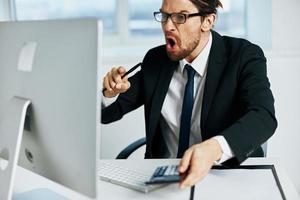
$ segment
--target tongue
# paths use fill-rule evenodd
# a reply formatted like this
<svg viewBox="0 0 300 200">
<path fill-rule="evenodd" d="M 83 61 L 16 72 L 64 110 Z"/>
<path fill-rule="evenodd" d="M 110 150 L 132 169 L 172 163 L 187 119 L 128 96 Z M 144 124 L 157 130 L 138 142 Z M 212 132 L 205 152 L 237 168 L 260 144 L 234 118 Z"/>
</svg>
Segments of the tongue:
<svg viewBox="0 0 300 200">
<path fill-rule="evenodd" d="M 176 45 L 175 41 L 171 40 L 167 40 L 167 48 L 170 50 L 174 50 L 175 49 L 175 45 Z"/>
<path fill-rule="evenodd" d="M 166 47 L 168 51 L 172 51 L 173 49 L 172 45 L 169 43 L 168 44 L 167 42 Z"/>
</svg>

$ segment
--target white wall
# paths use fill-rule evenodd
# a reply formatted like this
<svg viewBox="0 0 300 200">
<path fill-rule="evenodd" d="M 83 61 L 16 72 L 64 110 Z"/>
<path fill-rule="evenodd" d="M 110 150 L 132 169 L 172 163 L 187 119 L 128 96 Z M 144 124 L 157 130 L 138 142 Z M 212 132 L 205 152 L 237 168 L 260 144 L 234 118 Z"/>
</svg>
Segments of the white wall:
<svg viewBox="0 0 300 200">
<path fill-rule="evenodd" d="M 270 140 L 268 144 L 268 157 L 278 157 L 282 162 L 287 171 L 300 193 L 300 172 L 297 171 L 300 166 L 300 75 L 300 30 L 299 26 L 300 12 L 300 0 L 272 0 L 272 31 L 271 35 L 272 41 L 272 49 L 265 50 L 266 56 L 268 60 L 268 74 L 271 82 L 271 86 L 275 99 L 275 103 L 276 113 L 279 124 L 278 128 L 275 134 Z M 143 136 L 144 132 L 143 110 L 139 109 L 138 111 L 125 116 L 123 120 L 112 125 L 103 126 L 101 158 L 114 158 L 121 149 L 131 142 Z M 117 57 L 106 56 L 105 70 L 107 70 L 114 64 L 122 64 L 125 66 L 131 66 L 139 61 L 147 49 L 143 49 L 136 53 L 139 57 L 130 57 L 127 51 L 128 56 L 122 57 L 122 53 L 116 53 Z M 140 151 L 137 157 L 142 158 L 144 152 Z"/>
<path fill-rule="evenodd" d="M 300 5 L 300 0 L 291 0 L 287 1 L 281 0 L 273 0 L 273 19 L 272 23 L 273 31 L 273 51 L 288 52 L 299 52 L 300 48 L 300 39 L 299 35 L 300 31 L 299 25 L 299 21 L 300 11 L 299 13 Z"/>
<path fill-rule="evenodd" d="M 300 163 L 300 124 L 300 75 L 300 54 L 290 55 L 278 55 L 275 54 L 271 55 L 267 55 L 268 59 L 268 73 L 272 85 L 272 89 L 275 99 L 276 114 L 278 122 L 278 127 L 274 136 L 268 141 L 268 157 L 277 157 L 281 161 L 298 190 L 300 193 L 300 175 L 299 171 Z"/>
<path fill-rule="evenodd" d="M 300 194 L 300 173 L 298 169 L 300 168 L 300 86 L 300 31 L 298 18 L 300 18 L 300 0 L 291 0 L 287 1 L 281 0 L 273 0 L 273 17 L 272 26 L 273 30 L 272 35 L 272 52 L 267 52 L 269 77 L 272 84 L 272 88 L 275 98 L 275 103 L 276 113 L 279 124 L 276 132 L 269 142 L 268 152 L 268 156 L 275 157 L 279 157 Z"/>
</svg>

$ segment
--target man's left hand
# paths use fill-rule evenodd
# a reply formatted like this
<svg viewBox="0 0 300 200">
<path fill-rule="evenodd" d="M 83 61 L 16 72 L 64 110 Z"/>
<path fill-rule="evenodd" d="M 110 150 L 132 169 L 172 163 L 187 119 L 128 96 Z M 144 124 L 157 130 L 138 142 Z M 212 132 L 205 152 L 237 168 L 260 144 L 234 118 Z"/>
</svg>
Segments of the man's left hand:
<svg viewBox="0 0 300 200">
<path fill-rule="evenodd" d="M 223 153 L 221 147 L 216 139 L 210 139 L 198 144 L 194 145 L 191 147 L 185 152 L 183 157 L 179 165 L 179 172 L 182 174 L 186 174 L 185 178 L 181 181 L 179 186 L 181 189 L 195 185 L 197 182 L 201 180 L 207 175 L 214 164 L 214 162 L 220 159 Z"/>
</svg>

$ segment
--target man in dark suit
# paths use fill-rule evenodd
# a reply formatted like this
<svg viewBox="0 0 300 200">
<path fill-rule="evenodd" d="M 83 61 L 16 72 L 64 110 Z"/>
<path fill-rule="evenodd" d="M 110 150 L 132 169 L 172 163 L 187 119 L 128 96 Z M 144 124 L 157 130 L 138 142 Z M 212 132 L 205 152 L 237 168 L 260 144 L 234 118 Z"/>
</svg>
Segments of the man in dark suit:
<svg viewBox="0 0 300 200">
<path fill-rule="evenodd" d="M 162 6 L 159 12 L 154 13 L 155 19 L 161 23 L 167 44 L 152 49 L 146 54 L 140 71 L 130 78 L 120 78 L 125 72 L 124 67 L 114 68 L 104 77 L 103 85 L 105 89 L 104 96 L 109 98 L 118 96 L 115 102 L 102 109 L 102 123 L 109 123 L 121 119 L 123 115 L 139 107 L 144 106 L 146 128 L 146 149 L 145 158 L 182 158 L 180 164 L 179 171 L 187 174 L 186 178 L 180 183 L 180 187 L 191 186 L 205 177 L 215 163 L 220 163 L 231 166 L 238 165 L 250 156 L 264 156 L 261 146 L 274 133 L 277 126 L 274 108 L 274 100 L 271 92 L 266 70 L 266 60 L 261 49 L 257 46 L 245 40 L 220 35 L 211 30 L 216 18 L 216 9 L 223 6 L 219 0 L 163 0 Z"/>
</svg>

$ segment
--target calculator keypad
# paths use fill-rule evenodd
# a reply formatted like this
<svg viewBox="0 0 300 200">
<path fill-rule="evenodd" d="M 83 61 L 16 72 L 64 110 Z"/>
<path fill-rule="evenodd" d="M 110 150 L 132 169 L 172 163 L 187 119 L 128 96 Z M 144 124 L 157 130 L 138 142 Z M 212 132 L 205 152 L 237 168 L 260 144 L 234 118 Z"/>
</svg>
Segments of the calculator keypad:
<svg viewBox="0 0 300 200">
<path fill-rule="evenodd" d="M 157 167 L 150 180 L 150 181 L 147 182 L 147 184 L 164 183 L 179 182 L 180 180 L 180 175 L 178 169 L 178 165 L 166 165 L 168 166 L 163 166 Z"/>
</svg>

